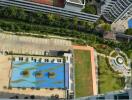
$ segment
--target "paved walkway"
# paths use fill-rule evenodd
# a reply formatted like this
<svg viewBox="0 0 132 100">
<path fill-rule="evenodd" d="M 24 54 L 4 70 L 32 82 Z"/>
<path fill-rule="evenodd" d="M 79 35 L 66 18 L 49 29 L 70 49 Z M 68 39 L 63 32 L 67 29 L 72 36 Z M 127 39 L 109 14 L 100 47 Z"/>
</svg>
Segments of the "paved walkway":
<svg viewBox="0 0 132 100">
<path fill-rule="evenodd" d="M 112 23 L 111 27 L 112 31 L 117 32 L 121 32 L 121 33 L 125 31 L 127 28 L 128 30 L 128 20 L 132 18 L 132 17 L 130 17 L 126 19 L 120 19 L 116 22 Z"/>
<path fill-rule="evenodd" d="M 115 57 L 108 56 L 104 54 L 100 53 L 97 53 L 97 55 L 104 57 L 110 58 L 114 58 Z"/>
<path fill-rule="evenodd" d="M 90 50 L 91 52 L 91 60 L 92 68 L 92 72 L 93 86 L 93 95 L 97 95 L 97 91 L 98 91 L 97 85 L 96 72 L 96 68 L 94 54 L 94 48 L 89 46 L 81 46 L 73 45 L 73 49 L 84 50 Z"/>
</svg>

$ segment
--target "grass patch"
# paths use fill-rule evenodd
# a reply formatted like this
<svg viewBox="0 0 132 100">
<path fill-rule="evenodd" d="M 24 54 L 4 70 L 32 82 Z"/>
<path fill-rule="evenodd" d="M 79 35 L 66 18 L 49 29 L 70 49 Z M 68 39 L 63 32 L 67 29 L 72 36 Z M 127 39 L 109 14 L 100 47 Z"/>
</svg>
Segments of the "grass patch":
<svg viewBox="0 0 132 100">
<path fill-rule="evenodd" d="M 125 85 L 124 82 L 124 80 L 125 82 L 124 77 L 119 76 L 118 73 L 114 72 L 110 67 L 108 63 L 108 59 L 103 57 L 98 56 L 98 60 L 99 64 L 98 62 L 99 68 L 99 93 L 106 93 L 112 91 L 123 89 Z"/>
<path fill-rule="evenodd" d="M 74 50 L 75 60 L 75 83 L 76 81 L 75 86 L 76 97 L 81 97 L 91 95 L 93 94 L 92 81 L 92 73 L 91 64 L 90 55 L 90 51 Z"/>
</svg>

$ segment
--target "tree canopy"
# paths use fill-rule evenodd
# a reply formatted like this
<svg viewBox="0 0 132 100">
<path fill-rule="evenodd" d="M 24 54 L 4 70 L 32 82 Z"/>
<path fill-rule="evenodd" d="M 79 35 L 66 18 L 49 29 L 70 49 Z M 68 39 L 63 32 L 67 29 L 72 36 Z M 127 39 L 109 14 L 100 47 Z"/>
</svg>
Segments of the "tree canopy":
<svg viewBox="0 0 132 100">
<path fill-rule="evenodd" d="M 126 30 L 125 33 L 127 35 L 132 35 L 132 28 L 130 28 Z"/>
<path fill-rule="evenodd" d="M 82 9 L 83 12 L 92 14 L 96 14 L 97 13 L 96 9 L 97 8 L 93 5 L 86 4 L 84 9 Z"/>
</svg>

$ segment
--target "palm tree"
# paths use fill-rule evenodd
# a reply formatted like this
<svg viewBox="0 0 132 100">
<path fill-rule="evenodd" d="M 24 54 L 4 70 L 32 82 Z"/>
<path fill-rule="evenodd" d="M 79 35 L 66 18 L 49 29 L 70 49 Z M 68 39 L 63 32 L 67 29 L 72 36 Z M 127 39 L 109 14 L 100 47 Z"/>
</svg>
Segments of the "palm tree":
<svg viewBox="0 0 132 100">
<path fill-rule="evenodd" d="M 24 70 L 22 73 L 23 76 L 28 77 L 29 75 L 29 71 L 28 70 Z"/>
<path fill-rule="evenodd" d="M 51 78 L 55 78 L 55 76 L 56 76 L 54 72 L 48 72 L 48 77 Z"/>
<path fill-rule="evenodd" d="M 36 72 L 35 75 L 35 77 L 39 78 L 42 77 L 42 73 L 40 72 Z"/>
</svg>

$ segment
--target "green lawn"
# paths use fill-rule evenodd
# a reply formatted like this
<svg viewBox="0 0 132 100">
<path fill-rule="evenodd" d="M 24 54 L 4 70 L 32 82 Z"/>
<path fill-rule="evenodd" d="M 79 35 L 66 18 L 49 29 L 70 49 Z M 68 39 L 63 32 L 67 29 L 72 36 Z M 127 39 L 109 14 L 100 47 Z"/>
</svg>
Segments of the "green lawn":
<svg viewBox="0 0 132 100">
<path fill-rule="evenodd" d="M 99 70 L 99 91 L 100 93 L 104 93 L 116 90 L 119 90 L 124 88 L 124 78 L 119 76 L 118 73 L 114 72 L 110 67 L 108 63 L 108 60 L 106 58 L 98 56 Z"/>
<path fill-rule="evenodd" d="M 91 69 L 92 71 L 91 66 L 90 55 L 90 51 L 74 50 L 75 62 L 75 87 L 76 97 L 79 97 L 91 95 L 93 94 L 92 83 L 92 74 Z"/>
</svg>

